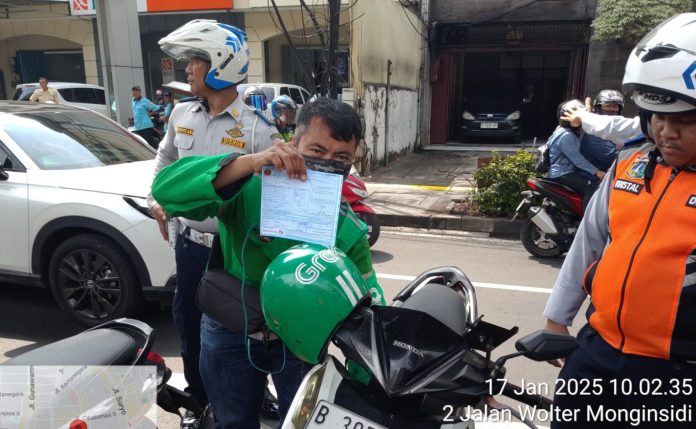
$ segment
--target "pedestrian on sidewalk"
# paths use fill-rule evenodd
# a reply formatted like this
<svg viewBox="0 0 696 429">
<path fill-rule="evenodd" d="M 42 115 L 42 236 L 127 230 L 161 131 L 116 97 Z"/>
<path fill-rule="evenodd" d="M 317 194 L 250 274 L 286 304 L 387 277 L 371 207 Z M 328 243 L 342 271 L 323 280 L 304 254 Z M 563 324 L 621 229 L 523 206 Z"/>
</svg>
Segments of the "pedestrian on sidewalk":
<svg viewBox="0 0 696 429">
<path fill-rule="evenodd" d="M 155 112 L 159 110 L 159 106 L 154 103 L 145 97 L 142 96 L 141 87 L 137 85 L 132 87 L 132 108 L 134 124 L 134 132 L 144 138 L 150 146 L 154 149 L 158 148 L 159 139 L 153 125 L 150 112 Z"/>
</svg>

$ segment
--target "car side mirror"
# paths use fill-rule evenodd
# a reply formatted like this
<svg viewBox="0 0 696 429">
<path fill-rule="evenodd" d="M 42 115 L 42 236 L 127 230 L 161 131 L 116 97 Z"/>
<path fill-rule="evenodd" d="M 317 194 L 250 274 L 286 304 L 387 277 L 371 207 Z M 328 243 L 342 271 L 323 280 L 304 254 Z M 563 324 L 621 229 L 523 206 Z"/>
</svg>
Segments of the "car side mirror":
<svg viewBox="0 0 696 429">
<path fill-rule="evenodd" d="M 579 345 L 577 339 L 570 335 L 562 334 L 550 331 L 542 330 L 528 335 L 518 340 L 515 344 L 516 349 L 524 354 L 525 357 L 537 361 L 545 361 L 568 357 Z"/>
<path fill-rule="evenodd" d="M 8 180 L 9 176 L 9 175 L 0 165 L 0 181 L 3 181 Z"/>
</svg>

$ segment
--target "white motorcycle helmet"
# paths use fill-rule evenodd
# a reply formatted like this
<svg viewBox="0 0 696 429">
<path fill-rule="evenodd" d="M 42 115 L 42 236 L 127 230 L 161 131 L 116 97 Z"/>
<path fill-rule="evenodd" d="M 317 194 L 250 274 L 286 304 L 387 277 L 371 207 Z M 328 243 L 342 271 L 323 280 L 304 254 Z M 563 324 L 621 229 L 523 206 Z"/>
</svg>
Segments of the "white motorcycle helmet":
<svg viewBox="0 0 696 429">
<path fill-rule="evenodd" d="M 205 80 L 206 85 L 215 90 L 221 90 L 238 84 L 246 79 L 249 65 L 249 53 L 246 33 L 231 25 L 220 23 L 214 20 L 207 20 L 197 19 L 185 24 L 158 41 L 160 48 L 170 56 L 178 60 L 199 57 L 205 59 L 210 62 L 211 66 Z"/>
<path fill-rule="evenodd" d="M 681 113 L 696 110 L 696 13 L 684 13 L 669 18 L 644 37 L 635 47 L 631 53 L 627 62 L 623 82 L 623 93 L 632 94 L 633 100 L 641 110 L 641 118 L 644 122 L 653 113 L 667 114 L 672 113 Z"/>
</svg>

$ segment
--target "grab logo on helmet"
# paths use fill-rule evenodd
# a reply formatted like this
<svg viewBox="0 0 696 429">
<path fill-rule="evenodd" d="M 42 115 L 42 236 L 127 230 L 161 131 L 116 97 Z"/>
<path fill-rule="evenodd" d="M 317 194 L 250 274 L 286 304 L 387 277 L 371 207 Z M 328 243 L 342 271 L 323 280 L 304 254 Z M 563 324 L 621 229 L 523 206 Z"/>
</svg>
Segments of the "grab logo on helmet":
<svg viewBox="0 0 696 429">
<path fill-rule="evenodd" d="M 337 261 L 339 257 L 346 257 L 346 254 L 339 249 L 334 247 L 333 247 L 320 251 L 317 255 L 312 257 L 312 262 L 311 267 L 304 263 L 300 263 L 295 270 L 295 276 L 298 282 L 305 284 L 312 284 L 326 268 L 320 261 L 320 259 L 328 263 L 333 263 Z"/>
<path fill-rule="evenodd" d="M 312 262 L 309 266 L 304 263 L 300 263 L 295 270 L 295 277 L 297 281 L 303 284 L 312 284 L 319 278 L 320 274 L 326 270 L 326 266 L 322 264 L 322 261 L 328 263 L 333 263 L 339 260 L 339 258 L 346 257 L 346 254 L 337 248 L 331 247 L 320 252 L 312 257 Z M 357 305 L 358 300 L 364 296 L 363 295 L 356 281 L 348 270 L 344 270 L 334 278 L 338 285 L 340 285 L 344 293 L 353 306 Z"/>
</svg>

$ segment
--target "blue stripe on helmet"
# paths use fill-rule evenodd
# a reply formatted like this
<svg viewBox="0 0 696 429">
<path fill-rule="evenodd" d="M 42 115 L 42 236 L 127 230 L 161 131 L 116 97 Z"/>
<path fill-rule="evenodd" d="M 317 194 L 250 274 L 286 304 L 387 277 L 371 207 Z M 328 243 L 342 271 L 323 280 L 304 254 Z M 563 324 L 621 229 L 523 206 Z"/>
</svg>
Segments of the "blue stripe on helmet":
<svg viewBox="0 0 696 429">
<path fill-rule="evenodd" d="M 210 70 L 205 79 L 205 83 L 210 87 L 215 90 L 220 90 L 228 88 L 234 85 L 234 83 L 225 80 L 217 79 L 215 75 L 217 71 L 217 68 Z"/>
</svg>

